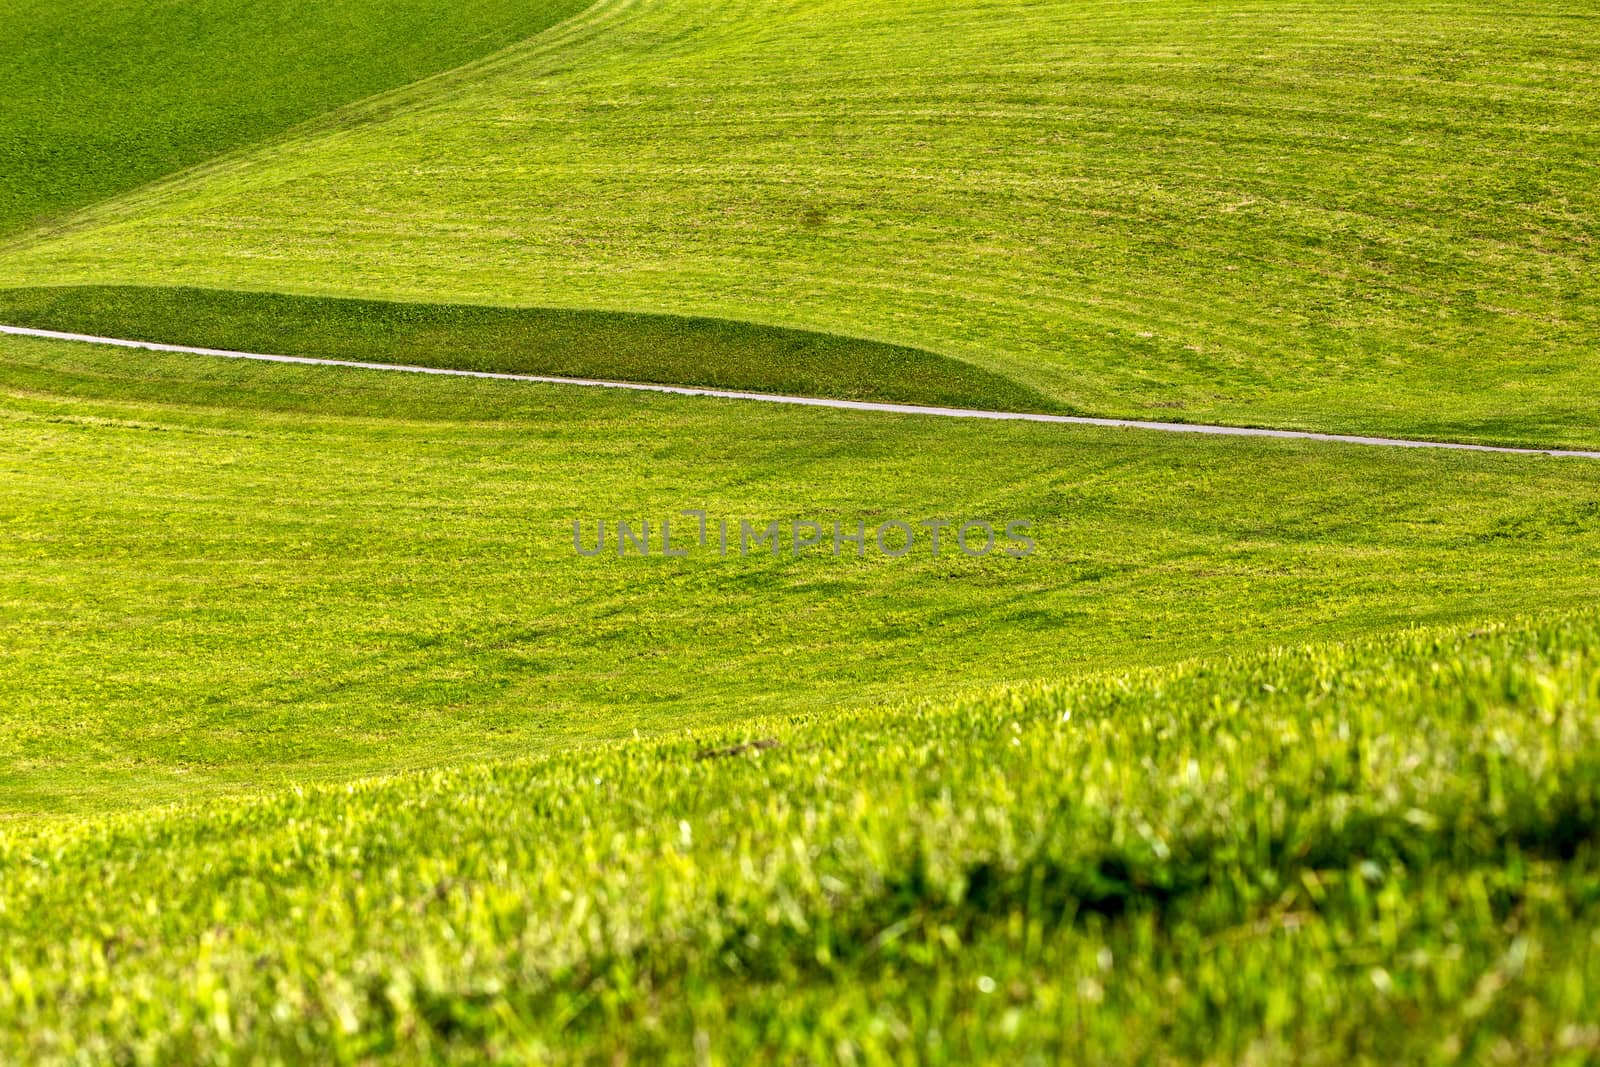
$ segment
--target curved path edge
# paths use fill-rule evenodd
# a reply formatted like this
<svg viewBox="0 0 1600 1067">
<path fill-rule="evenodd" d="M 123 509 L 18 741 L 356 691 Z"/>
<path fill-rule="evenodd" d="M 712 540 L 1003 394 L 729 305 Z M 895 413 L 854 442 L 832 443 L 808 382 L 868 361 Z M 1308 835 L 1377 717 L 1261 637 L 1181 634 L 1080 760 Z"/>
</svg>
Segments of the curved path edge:
<svg viewBox="0 0 1600 1067">
<path fill-rule="evenodd" d="M 165 352 L 267 362 L 614 389 L 861 411 L 941 417 L 1033 422 L 1176 433 L 1303 440 L 1386 447 L 1446 449 L 1464 451 L 1600 459 L 1600 451 L 1517 447 L 1220 425 L 1182 423 L 956 408 L 797 396 L 711 388 L 443 368 L 245 352 L 112 338 L 0 324 L 0 334 L 4 334 Z"/>
</svg>

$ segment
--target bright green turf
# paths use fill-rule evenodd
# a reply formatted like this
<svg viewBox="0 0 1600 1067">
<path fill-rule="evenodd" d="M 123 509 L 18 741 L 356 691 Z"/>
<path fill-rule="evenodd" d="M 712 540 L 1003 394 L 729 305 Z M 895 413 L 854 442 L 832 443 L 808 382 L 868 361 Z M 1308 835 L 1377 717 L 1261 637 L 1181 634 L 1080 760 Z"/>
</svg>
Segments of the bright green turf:
<svg viewBox="0 0 1600 1067">
<path fill-rule="evenodd" d="M 5 0 L 0 18 L 0 235 L 16 231 L 271 136 L 339 105 L 458 66 L 536 33 L 584 7 L 587 0 L 341 0 L 313 3 L 291 0 Z"/>
<path fill-rule="evenodd" d="M 1591 616 L 1563 625 L 1469 637 L 1422 634 L 1020 690 L 944 707 L 768 719 L 711 734 L 621 743 L 521 762 L 272 795 L 240 803 L 0 830 L 0 1057 L 17 1062 L 432 1061 L 710 1063 L 1591 1063 L 1600 1053 L 1600 851 L 1600 632 Z M 698 760 L 704 747 L 763 737 L 778 747 Z"/>
<path fill-rule="evenodd" d="M 1132 3 L 833 0 L 604 0 L 575 20 L 488 64 L 342 112 L 338 123 L 88 212 L 63 235 L 26 239 L 0 255 L 0 284 L 164 284 L 437 302 L 671 312 L 799 327 L 902 344 L 969 361 L 1076 408 L 1102 413 L 1538 444 L 1600 445 L 1600 182 L 1600 20 L 1555 0 L 1399 1 L 1172 0 Z"/>
<path fill-rule="evenodd" d="M 0 620 L 0 804 L 12 811 L 76 811 L 545 749 L 578 739 L 676 730 L 769 712 L 854 707 L 1013 680 L 1047 678 L 1425 623 L 1483 620 L 1592 601 L 1600 530 L 1600 462 L 1227 439 L 786 408 L 759 404 L 148 354 L 70 343 L 0 338 Z M 1028 559 L 909 556 L 903 559 L 579 559 L 572 551 L 571 519 L 660 519 L 693 506 L 736 520 L 1032 519 L 1040 549 Z"/>
<path fill-rule="evenodd" d="M 1592 608 L 1600 558 L 1600 463 L 928 419 L 169 356 L 0 336 L 0 1062 L 588 1061 L 593 1062 L 1593 1062 L 1600 1058 L 1600 633 Z M 580 4 L 23 1 L 0 18 L 0 320 L 266 351 L 902 399 L 1535 444 L 1600 446 L 1600 190 L 1600 15 L 1547 1 L 1286 0 L 610 0 L 489 60 L 405 85 L 539 31 Z M 761 558 L 577 559 L 570 520 L 662 518 L 691 505 L 734 519 L 1029 518 L 1040 549 L 1030 558 Z"/>
<path fill-rule="evenodd" d="M 974 366 L 924 351 L 836 336 L 717 320 L 553 309 L 524 309 L 360 301 L 218 291 L 124 287 L 0 290 L 0 322 L 103 336 L 243 351 L 467 369 L 650 382 L 684 382 L 733 389 L 1045 412 L 1057 407 L 1042 396 Z"/>
</svg>

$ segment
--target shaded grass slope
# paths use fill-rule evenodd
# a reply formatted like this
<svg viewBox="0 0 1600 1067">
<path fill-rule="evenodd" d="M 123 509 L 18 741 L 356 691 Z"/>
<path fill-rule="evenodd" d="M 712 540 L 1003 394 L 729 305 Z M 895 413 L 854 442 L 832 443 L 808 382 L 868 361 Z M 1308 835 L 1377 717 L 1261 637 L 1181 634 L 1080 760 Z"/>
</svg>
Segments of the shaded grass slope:
<svg viewBox="0 0 1600 1067">
<path fill-rule="evenodd" d="M 331 3 L 267 0 L 6 0 L 0 24 L 0 236 L 38 225 L 67 212 L 277 134 L 330 108 L 464 64 L 537 33 L 583 8 L 585 0 L 339 0 Z"/>
<path fill-rule="evenodd" d="M 341 1061 L 953 1062 L 1586 1063 L 1600 1053 L 1592 1009 L 1600 990 L 1600 632 L 1590 616 L 1493 633 L 1416 633 L 1003 691 L 874 712 L 769 718 L 722 730 L 208 806 L 0 830 L 0 1050 L 27 1062 L 334 1058 Z"/>
<path fill-rule="evenodd" d="M 699 385 L 780 393 L 1011 410 L 1060 410 L 1040 394 L 965 363 L 921 350 L 805 331 L 707 319 L 574 310 L 413 304 L 204 290 L 97 286 L 0 291 L 0 323 L 230 350 L 491 371 Z"/>
<path fill-rule="evenodd" d="M 1600 446 L 1599 204 L 1591 166 L 1600 150 L 1600 41 L 1594 15 L 1555 0 L 1404 0 L 1398 3 L 1175 0 L 1135 3 L 830 0 L 604 0 L 572 21 L 472 71 L 353 108 L 304 136 L 98 208 L 0 255 L 0 285 L 148 284 L 449 303 L 591 308 L 756 321 L 901 344 L 967 361 L 1085 412 L 1534 445 Z"/>
<path fill-rule="evenodd" d="M 1376 629 L 1485 619 L 1592 603 L 1600 541 L 1600 464 L 1582 460 L 1183 437 L 1138 432 L 922 418 L 154 354 L 60 342 L 0 337 L 0 807 L 9 813 L 81 812 L 556 749 L 586 740 L 706 727 L 764 714 L 832 710 L 956 694 L 977 687 L 1359 635 Z M 1026 558 L 963 556 L 948 529 L 937 559 L 926 530 L 903 558 L 849 546 L 738 556 L 739 522 L 812 520 L 845 528 L 932 519 L 1030 520 L 1038 551 Z M 660 522 L 671 519 L 680 549 L 695 529 L 686 507 L 732 523 L 730 558 L 698 545 L 682 560 L 660 555 Z M 652 555 L 617 555 L 616 520 L 653 523 Z M 574 554 L 573 520 L 592 547 L 596 521 L 609 523 L 608 551 L 592 560 Z"/>
</svg>

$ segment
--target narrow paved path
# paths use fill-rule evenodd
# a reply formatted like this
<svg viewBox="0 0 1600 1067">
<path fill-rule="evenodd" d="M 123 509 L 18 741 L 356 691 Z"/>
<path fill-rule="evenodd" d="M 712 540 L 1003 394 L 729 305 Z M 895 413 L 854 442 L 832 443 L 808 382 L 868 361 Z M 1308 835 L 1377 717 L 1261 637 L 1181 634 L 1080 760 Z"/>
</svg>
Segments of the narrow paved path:
<svg viewBox="0 0 1600 1067">
<path fill-rule="evenodd" d="M 1600 451 L 1524 448 L 1272 429 L 952 408 L 795 396 L 706 388 L 440 368 L 243 352 L 109 338 L 30 328 L 0 325 L 0 333 L 157 351 L 269 362 L 604 388 L 839 409 L 943 417 L 1064 424 L 1192 434 L 1307 440 L 1403 448 L 1430 448 L 1468 451 L 1600 459 Z"/>
</svg>

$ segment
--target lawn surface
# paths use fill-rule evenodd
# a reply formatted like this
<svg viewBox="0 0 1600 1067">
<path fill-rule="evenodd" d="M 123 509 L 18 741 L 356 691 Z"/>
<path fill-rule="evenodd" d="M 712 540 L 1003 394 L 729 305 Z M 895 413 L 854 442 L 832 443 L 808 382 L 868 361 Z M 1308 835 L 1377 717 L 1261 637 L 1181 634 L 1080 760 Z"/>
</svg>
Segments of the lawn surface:
<svg viewBox="0 0 1600 1067">
<path fill-rule="evenodd" d="M 1600 461 L 916 417 L 207 358 L 0 335 L 0 1062 L 1592 1063 L 1600 1059 L 1600 622 Z M 0 22 L 0 321 L 167 342 L 345 359 L 1533 446 L 1600 448 L 1599 15 L 1549 1 L 603 0 L 392 2 L 13 0 Z M 963 521 L 1026 522 L 1032 553 L 965 555 L 953 532 Z M 618 521 L 651 528 L 649 556 L 618 551 Z M 781 539 L 741 556 L 741 520 Z M 936 556 L 924 520 L 949 521 Z"/>
<path fill-rule="evenodd" d="M 0 648 L 0 799 L 11 812 L 92 810 L 257 786 L 546 749 L 575 740 L 672 731 L 776 710 L 846 708 L 1015 680 L 1056 677 L 1428 623 L 1483 620 L 1592 601 L 1600 533 L 1600 463 L 1578 460 L 1236 440 L 829 411 L 141 353 L 70 343 L 0 337 L 0 530 Z M 660 521 L 692 507 L 734 522 L 817 520 L 830 525 L 828 549 L 741 558 L 579 558 L 572 543 L 575 518 L 592 546 L 596 520 Z M 935 561 L 927 535 L 910 556 L 832 557 L 831 525 L 935 519 L 1033 522 L 1034 556 L 965 558 L 949 544 Z"/>
<path fill-rule="evenodd" d="M 586 0 L 358 0 L 318 3 L 288 0 L 6 0 L 0 20 L 0 236 L 50 223 L 65 213 L 281 133 L 306 119 L 374 93 L 401 86 L 497 51 L 581 10 Z"/>
<path fill-rule="evenodd" d="M 286 141 L 114 201 L 0 252 L 0 286 L 91 284 L 175 285 L 438 303 L 660 312 L 787 326 L 890 342 L 966 361 L 1082 412 L 1519 444 L 1600 446 L 1600 268 L 1593 160 L 1600 154 L 1600 75 L 1594 17 L 1557 2 L 1328 3 L 1174 0 L 1135 4 L 730 0 L 603 0 L 577 18 L 486 63 L 350 108 Z"/>
</svg>

